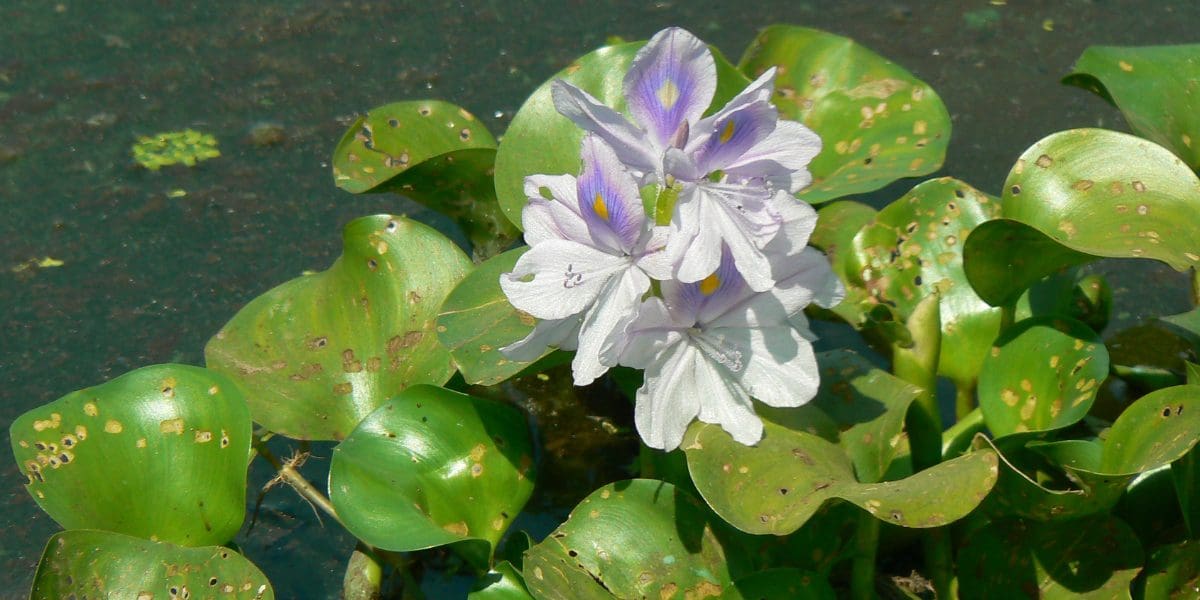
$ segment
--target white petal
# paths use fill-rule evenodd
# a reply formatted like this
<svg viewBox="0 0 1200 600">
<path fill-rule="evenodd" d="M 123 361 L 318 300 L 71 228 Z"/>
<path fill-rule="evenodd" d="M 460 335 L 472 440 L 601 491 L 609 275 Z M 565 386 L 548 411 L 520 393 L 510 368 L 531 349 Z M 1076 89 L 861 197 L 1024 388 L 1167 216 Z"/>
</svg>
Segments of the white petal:
<svg viewBox="0 0 1200 600">
<path fill-rule="evenodd" d="M 799 122 L 781 119 L 772 133 L 751 148 L 723 170 L 732 178 L 764 178 L 774 186 L 795 193 L 810 185 L 812 178 L 807 167 L 820 152 L 823 144 L 816 133 Z"/>
<path fill-rule="evenodd" d="M 561 79 L 552 82 L 552 96 L 556 110 L 584 130 L 597 134 L 611 146 L 625 165 L 641 174 L 654 173 L 660 168 L 661 157 L 651 144 L 644 131 L 631 124 L 624 116 L 602 103 L 586 92 Z"/>
<path fill-rule="evenodd" d="M 638 390 L 635 407 L 635 423 L 639 434 L 647 446 L 670 451 L 678 447 L 689 424 L 699 413 L 701 396 L 710 392 L 699 386 L 695 373 L 696 364 L 703 359 L 696 349 L 688 344 L 679 343 L 668 347 L 646 368 L 644 385 Z"/>
<path fill-rule="evenodd" d="M 761 439 L 763 428 L 761 421 L 754 411 L 751 399 L 746 392 L 724 369 L 711 362 L 706 358 L 701 358 L 694 369 L 697 389 L 702 390 L 699 420 L 709 423 L 718 424 L 738 442 L 745 445 L 753 445 Z"/>
<path fill-rule="evenodd" d="M 740 370 L 730 372 L 750 395 L 768 405 L 780 407 L 795 407 L 808 402 L 816 394 L 819 382 L 818 366 L 810 343 L 786 322 L 780 326 L 749 329 L 722 328 L 709 330 L 701 334 L 706 345 L 718 346 L 725 356 L 736 356 L 741 358 Z"/>
<path fill-rule="evenodd" d="M 539 321 L 529 335 L 521 340 L 500 348 L 500 352 L 511 360 L 518 362 L 532 362 L 542 356 L 551 346 L 566 350 L 574 349 L 581 321 L 581 316 L 574 316 L 564 319 Z"/>
<path fill-rule="evenodd" d="M 698 191 L 698 187 L 688 185 L 680 195 L 670 224 L 671 232 L 667 250 L 675 267 L 675 277 L 681 281 L 688 283 L 700 281 L 715 271 L 720 263 L 721 253 L 721 229 L 713 220 L 720 217 L 720 211 L 707 206 L 707 202 Z"/>
<path fill-rule="evenodd" d="M 526 243 L 531 247 L 552 239 L 576 241 L 594 247 L 592 235 L 582 217 L 563 203 L 554 200 L 530 199 L 522 210 L 522 223 Z"/>
<path fill-rule="evenodd" d="M 635 250 L 635 265 L 652 278 L 660 280 L 670 279 L 674 267 L 666 250 L 666 246 L 669 239 L 670 231 L 669 227 L 662 226 L 648 228 L 644 234 L 643 239 Z"/>
<path fill-rule="evenodd" d="M 619 364 L 633 368 L 644 369 L 654 362 L 665 349 L 679 342 L 681 338 L 680 330 L 691 326 L 693 323 L 679 324 L 672 320 L 672 316 L 661 298 L 653 297 L 639 304 L 634 318 L 624 329 L 622 339 L 618 340 L 614 350 L 617 356 Z"/>
<path fill-rule="evenodd" d="M 624 326 L 634 318 L 637 305 L 650 285 L 650 279 L 637 268 L 630 268 L 622 273 L 611 278 L 609 283 L 601 292 L 593 306 L 587 311 L 579 335 L 578 349 L 572 364 L 575 385 L 582 386 L 590 384 L 610 367 L 616 365 L 614 353 L 615 338 L 621 334 Z"/>
<path fill-rule="evenodd" d="M 608 254 L 576 242 L 565 240 L 548 240 L 532 248 L 518 259 L 513 271 L 500 277 L 501 286 L 512 305 L 540 319 L 561 319 L 583 311 L 590 306 L 611 276 L 629 265 L 629 259 Z"/>
</svg>

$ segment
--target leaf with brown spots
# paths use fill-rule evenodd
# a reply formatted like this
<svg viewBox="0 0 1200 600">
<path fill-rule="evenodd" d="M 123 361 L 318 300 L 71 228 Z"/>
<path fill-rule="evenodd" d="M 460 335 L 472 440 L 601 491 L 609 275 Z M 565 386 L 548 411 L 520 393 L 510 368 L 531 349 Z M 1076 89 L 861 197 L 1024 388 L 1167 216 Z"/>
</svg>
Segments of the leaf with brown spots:
<svg viewBox="0 0 1200 600">
<path fill-rule="evenodd" d="M 538 600 L 592 598 L 700 598 L 717 597 L 732 587 L 732 575 L 745 567 L 741 563 L 746 557 L 726 546 L 725 538 L 720 533 L 724 524 L 690 493 L 669 483 L 646 479 L 636 479 L 607 485 L 592 493 L 575 507 L 565 523 L 525 553 L 523 573 L 530 591 Z"/>
<path fill-rule="evenodd" d="M 753 79 L 772 67 L 778 67 L 774 100 L 782 118 L 801 121 L 822 137 L 823 149 L 808 168 L 813 174 L 813 184 L 798 195 L 813 204 L 881 188 L 899 178 L 923 176 L 938 170 L 943 162 L 951 131 L 950 114 L 934 90 L 901 67 L 845 37 L 810 28 L 778 25 L 764 29 L 743 55 L 738 67 Z"/>
<path fill-rule="evenodd" d="M 9 428 L 13 454 L 26 480 L 26 488 L 39 505 L 66 529 L 102 529 L 190 546 L 226 543 L 241 527 L 245 511 L 246 469 L 251 433 L 250 414 L 240 388 L 222 374 L 194 366 L 165 364 L 135 370 L 96 386 L 74 392 L 19 416 Z"/>
<path fill-rule="evenodd" d="M 188 548 L 165 542 L 155 542 L 106 531 L 76 529 L 58 533 L 50 538 L 38 567 L 30 596 L 30 600 L 59 600 L 65 598 L 124 598 L 141 600 L 156 598 L 180 599 L 189 598 L 227 598 L 231 600 L 273 600 L 273 590 L 265 575 L 245 557 L 225 547 L 215 546 Z"/>
<path fill-rule="evenodd" d="M 519 232 L 503 215 L 497 202 L 492 177 L 496 152 L 496 142 L 490 133 L 472 114 L 457 106 L 436 99 L 392 103 L 375 108 L 352 123 L 333 152 L 333 176 L 338 187 L 355 194 L 389 192 L 399 193 L 447 215 L 462 227 L 474 246 L 476 259 L 482 260 L 499 253 L 519 236 Z"/>
<path fill-rule="evenodd" d="M 378 548 L 395 551 L 409 551 L 456 543 L 477 566 L 488 566 L 495 546 L 526 502 L 533 490 L 532 450 L 526 423 L 521 414 L 509 406 L 432 386 L 422 385 L 408 388 L 367 416 L 347 439 L 335 448 L 330 468 L 330 499 L 346 528 L 357 537 Z"/>
<path fill-rule="evenodd" d="M 1200 114 L 1195 100 L 1200 93 L 1200 44 L 1187 45 L 1131 47 L 1093 46 L 1085 50 L 1063 82 L 1092 91 L 1120 109 L 1134 132 L 1171 150 L 1186 161 L 1194 171 L 1200 168 Z"/>
<path fill-rule="evenodd" d="M 449 352 L 437 341 L 435 318 L 443 299 L 471 269 L 471 261 L 452 241 L 428 226 L 401 217 L 378 215 L 351 220 L 343 232 L 343 255 L 326 271 L 285 282 L 251 301 L 210 340 L 204 352 L 209 366 L 235 379 L 246 390 L 254 420 L 274 432 L 298 439 L 341 439 L 387 398 L 416 383 L 444 384 L 455 371 Z"/>
</svg>

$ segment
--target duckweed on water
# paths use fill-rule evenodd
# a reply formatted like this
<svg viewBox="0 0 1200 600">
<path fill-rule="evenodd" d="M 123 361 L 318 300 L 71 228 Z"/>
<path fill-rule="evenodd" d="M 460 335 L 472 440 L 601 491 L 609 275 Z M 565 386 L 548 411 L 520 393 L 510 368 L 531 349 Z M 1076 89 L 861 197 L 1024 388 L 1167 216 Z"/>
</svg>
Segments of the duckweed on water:
<svg viewBox="0 0 1200 600">
<path fill-rule="evenodd" d="M 137 143 L 132 146 L 132 153 L 135 161 L 148 170 L 155 171 L 162 167 L 181 163 L 191 168 L 199 162 L 221 156 L 215 137 L 189 128 L 181 131 L 159 133 L 152 136 L 139 136 Z"/>
</svg>

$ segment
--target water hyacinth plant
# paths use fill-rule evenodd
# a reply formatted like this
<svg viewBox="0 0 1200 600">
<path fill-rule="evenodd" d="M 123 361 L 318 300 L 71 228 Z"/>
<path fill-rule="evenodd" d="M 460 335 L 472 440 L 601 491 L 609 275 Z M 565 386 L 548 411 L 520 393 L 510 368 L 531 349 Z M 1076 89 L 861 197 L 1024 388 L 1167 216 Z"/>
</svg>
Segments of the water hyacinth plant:
<svg viewBox="0 0 1200 600">
<path fill-rule="evenodd" d="M 991 194 L 949 176 L 923 182 L 879 210 L 849 197 L 940 168 L 950 131 L 949 114 L 929 85 L 846 38 L 792 25 L 765 29 L 736 65 L 685 29 L 667 28 L 644 42 L 616 43 L 582 57 L 533 92 L 499 143 L 469 112 L 443 101 L 417 100 L 379 106 L 354 122 L 334 150 L 333 181 L 350 193 L 399 192 L 442 212 L 463 228 L 469 253 L 432 228 L 394 214 L 362 217 L 343 230 L 343 254 L 329 269 L 284 283 L 250 302 L 208 341 L 204 366 L 150 365 L 27 412 L 11 425 L 12 448 L 31 495 L 65 530 L 49 540 L 30 597 L 188 597 L 213 591 L 245 599 L 274 597 L 267 578 L 230 541 L 243 521 L 247 463 L 262 458 L 298 493 L 360 541 L 347 561 L 346 598 L 417 597 L 435 569 L 458 571 L 476 599 L 567 598 L 1182 597 L 1193 593 L 1199 574 L 1200 309 L 1162 318 L 1154 344 L 1178 349 L 1167 362 L 1132 357 L 1102 337 L 1112 305 L 1106 281 L 1082 269 L 1102 258 L 1150 258 L 1193 274 L 1200 263 L 1200 180 L 1189 140 L 1200 139 L 1190 107 L 1172 101 L 1200 83 L 1200 46 L 1089 50 L 1066 80 L 1121 106 L 1137 136 L 1092 128 L 1051 133 L 1016 159 L 1003 189 Z M 544 473 L 566 454 L 588 462 L 587 450 L 551 442 L 537 407 L 548 398 L 601 399 L 623 417 L 610 429 L 638 445 L 621 479 L 573 483 L 575 508 L 551 524 L 521 518 Z M 335 442 L 326 485 L 315 485 L 267 448 L 271 436 Z M 850 349 L 819 339 L 813 331 L 836 331 Z M 1137 94 L 1137 84 L 1166 86 L 1177 93 Z"/>
</svg>

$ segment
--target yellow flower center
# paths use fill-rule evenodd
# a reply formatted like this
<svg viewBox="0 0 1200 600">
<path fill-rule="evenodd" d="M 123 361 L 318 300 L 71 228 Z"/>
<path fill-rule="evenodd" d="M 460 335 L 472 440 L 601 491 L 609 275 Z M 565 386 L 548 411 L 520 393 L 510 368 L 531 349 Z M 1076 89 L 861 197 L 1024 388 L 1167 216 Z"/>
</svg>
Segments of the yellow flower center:
<svg viewBox="0 0 1200 600">
<path fill-rule="evenodd" d="M 607 222 L 609 219 L 609 213 L 603 197 L 600 192 L 597 192 L 594 197 L 593 208 L 594 212 L 602 219 Z"/>
<path fill-rule="evenodd" d="M 679 89 L 672 80 L 668 79 L 659 87 L 656 94 L 661 104 L 664 108 L 669 109 L 677 102 L 680 96 Z"/>
<path fill-rule="evenodd" d="M 721 283 L 719 276 L 715 273 L 713 273 L 701 281 L 699 285 L 699 291 L 705 296 L 710 296 L 720 287 Z"/>
<path fill-rule="evenodd" d="M 735 123 L 731 118 L 726 124 L 718 140 L 723 144 L 728 142 L 732 137 L 734 133 L 735 129 Z"/>
</svg>

